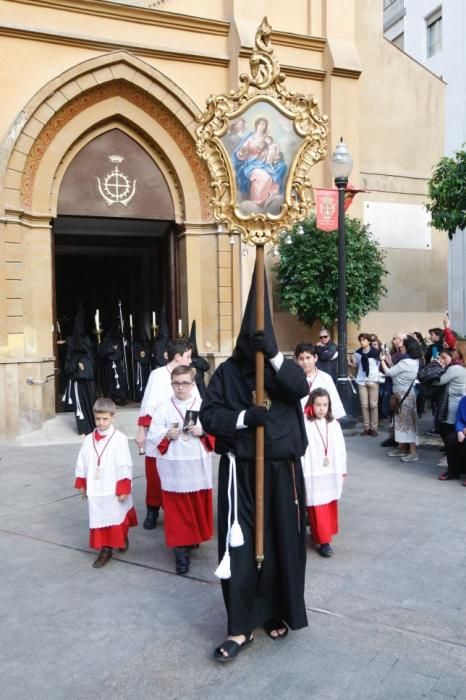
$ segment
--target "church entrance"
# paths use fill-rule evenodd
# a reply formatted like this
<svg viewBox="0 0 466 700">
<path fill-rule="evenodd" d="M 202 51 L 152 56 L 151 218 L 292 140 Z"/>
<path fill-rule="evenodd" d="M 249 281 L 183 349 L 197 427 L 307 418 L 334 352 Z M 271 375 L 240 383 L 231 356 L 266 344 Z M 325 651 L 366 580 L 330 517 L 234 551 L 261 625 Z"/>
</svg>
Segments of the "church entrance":
<svg viewBox="0 0 466 700">
<path fill-rule="evenodd" d="M 172 304 L 165 301 L 170 299 L 170 282 L 176 278 L 176 265 L 170 254 L 170 241 L 174 234 L 172 223 L 142 220 L 101 219 L 78 217 L 59 217 L 54 221 L 56 334 L 60 369 L 58 412 L 65 409 L 61 399 L 66 388 L 65 360 L 67 347 L 64 340 L 72 335 L 76 315 L 81 306 L 83 310 L 84 332 L 94 343 L 101 342 L 111 333 L 117 338 L 121 335 L 126 344 L 129 379 L 129 400 L 136 399 L 131 363 L 131 349 L 135 342 L 140 344 L 158 333 L 164 312 L 170 336 L 172 323 Z M 96 313 L 98 313 L 100 336 L 98 337 L 96 326 Z"/>
<path fill-rule="evenodd" d="M 93 361 L 97 395 L 109 395 L 122 404 L 140 400 L 143 388 L 138 357 L 148 358 L 146 363 L 154 363 L 153 348 L 161 332 L 171 337 L 175 332 L 179 306 L 178 289 L 177 234 L 170 192 L 159 168 L 139 145 L 118 129 L 113 129 L 92 141 L 80 151 L 70 164 L 60 187 L 57 218 L 53 222 L 56 350 L 60 372 L 57 382 L 56 411 L 70 410 L 72 397 L 63 397 L 77 376 L 67 360 L 84 338 Z"/>
</svg>

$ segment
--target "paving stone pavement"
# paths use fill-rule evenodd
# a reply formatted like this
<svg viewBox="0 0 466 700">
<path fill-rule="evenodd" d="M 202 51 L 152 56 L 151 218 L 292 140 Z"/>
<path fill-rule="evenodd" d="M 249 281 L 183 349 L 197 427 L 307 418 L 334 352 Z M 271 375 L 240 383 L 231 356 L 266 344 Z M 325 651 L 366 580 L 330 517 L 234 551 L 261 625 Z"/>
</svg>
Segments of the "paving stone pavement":
<svg viewBox="0 0 466 700">
<path fill-rule="evenodd" d="M 203 545 L 193 556 L 190 577 L 175 576 L 172 555 L 164 546 L 163 521 L 155 531 L 145 531 L 141 526 L 131 531 L 129 551 L 117 555 L 103 571 L 91 568 L 95 555 L 88 550 L 87 506 L 73 490 L 73 470 L 79 444 L 1 444 L 0 551 L 1 559 L 0 614 L 0 696 L 2 700 L 173 699 L 285 698 L 398 700 L 466 698 L 466 490 L 459 481 L 438 482 L 440 452 L 434 440 L 421 446 L 419 463 L 403 464 L 378 445 L 385 436 L 381 431 L 379 438 L 348 437 L 349 473 L 340 507 L 340 533 L 334 540 L 335 556 L 323 560 L 309 544 L 306 589 L 309 628 L 289 635 L 285 641 L 273 641 L 257 629 L 254 643 L 231 664 L 219 665 L 210 659 L 213 647 L 225 637 L 225 616 L 219 583 L 213 574 L 216 564 L 216 541 Z M 144 516 L 144 465 L 132 443 L 135 466 L 135 501 L 141 522 Z"/>
</svg>

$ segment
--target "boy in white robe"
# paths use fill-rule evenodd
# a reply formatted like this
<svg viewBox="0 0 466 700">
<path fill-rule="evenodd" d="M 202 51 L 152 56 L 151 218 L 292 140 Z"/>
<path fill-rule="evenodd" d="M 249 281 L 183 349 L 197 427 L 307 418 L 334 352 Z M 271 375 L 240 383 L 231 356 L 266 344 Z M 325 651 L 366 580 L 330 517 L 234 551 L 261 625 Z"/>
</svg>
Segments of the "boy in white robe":
<svg viewBox="0 0 466 700">
<path fill-rule="evenodd" d="M 333 535 L 338 534 L 338 500 L 342 497 L 343 479 L 346 474 L 346 448 L 340 424 L 333 418 L 331 399 L 326 389 L 318 388 L 311 392 L 304 410 L 304 414 L 308 446 L 302 461 L 306 495 L 306 504 L 311 530 L 312 541 L 319 549 L 319 554 L 324 557 L 330 557 L 334 553 L 331 544 Z"/>
<path fill-rule="evenodd" d="M 189 571 L 191 550 L 198 547 L 201 542 L 211 539 L 213 533 L 212 478 L 211 452 L 213 448 L 213 439 L 205 434 L 198 418 L 201 400 L 195 388 L 195 369 L 185 366 L 177 366 L 172 370 L 171 379 L 174 395 L 159 405 L 153 416 L 146 440 L 147 448 L 157 453 L 157 465 L 161 481 L 164 513 L 165 534 L 167 547 L 172 548 L 175 556 L 176 572 L 181 575 L 185 574 Z"/>
<path fill-rule="evenodd" d="M 156 527 L 160 509 L 162 505 L 162 494 L 156 459 L 157 455 L 155 451 L 145 445 L 146 436 L 154 414 L 158 406 L 173 395 L 173 390 L 171 384 L 171 373 L 174 367 L 181 365 L 185 366 L 191 363 L 192 348 L 190 343 L 181 339 L 169 341 L 167 348 L 168 364 L 157 368 L 150 373 L 141 405 L 138 421 L 138 430 L 136 436 L 136 442 L 141 450 L 145 450 L 146 498 L 147 513 L 143 525 L 144 529 L 152 529 Z"/>
<path fill-rule="evenodd" d="M 75 472 L 75 486 L 88 501 L 90 534 L 90 547 L 101 551 L 93 564 L 94 568 L 103 568 L 111 558 L 115 547 L 124 552 L 128 547 L 128 528 L 137 525 L 137 516 L 134 508 L 131 494 L 132 480 L 132 460 L 130 455 L 127 437 L 113 426 L 114 415 L 116 410 L 115 404 L 111 399 L 101 398 L 94 403 L 93 410 L 97 428 L 85 438 L 78 456 Z"/>
<path fill-rule="evenodd" d="M 332 416 L 338 420 L 346 415 L 344 408 L 331 375 L 317 368 L 318 356 L 316 346 L 311 343 L 302 342 L 297 345 L 295 349 L 295 360 L 304 370 L 309 387 L 309 393 L 316 388 L 323 388 L 327 390 L 329 394 L 332 406 Z M 307 403 L 308 397 L 306 396 L 301 399 L 303 410 Z"/>
</svg>

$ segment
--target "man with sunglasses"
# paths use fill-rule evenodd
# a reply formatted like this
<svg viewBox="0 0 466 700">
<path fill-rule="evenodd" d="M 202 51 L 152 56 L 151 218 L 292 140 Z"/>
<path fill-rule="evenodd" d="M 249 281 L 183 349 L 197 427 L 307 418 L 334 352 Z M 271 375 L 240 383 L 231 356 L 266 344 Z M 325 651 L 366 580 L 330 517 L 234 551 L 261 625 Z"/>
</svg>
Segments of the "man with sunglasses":
<svg viewBox="0 0 466 700">
<path fill-rule="evenodd" d="M 332 340 L 329 331 L 323 327 L 319 334 L 319 342 L 316 343 L 316 349 L 318 357 L 317 368 L 325 372 L 330 375 L 336 384 L 337 378 L 337 364 L 338 352 L 337 345 Z"/>
</svg>

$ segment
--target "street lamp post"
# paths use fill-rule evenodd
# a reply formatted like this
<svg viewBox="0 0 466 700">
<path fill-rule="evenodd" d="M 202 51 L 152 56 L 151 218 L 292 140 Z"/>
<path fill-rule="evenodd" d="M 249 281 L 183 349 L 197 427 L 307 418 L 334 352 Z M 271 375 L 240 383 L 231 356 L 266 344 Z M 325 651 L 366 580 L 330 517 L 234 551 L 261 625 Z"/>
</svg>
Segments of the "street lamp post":
<svg viewBox="0 0 466 700">
<path fill-rule="evenodd" d="M 338 191 L 338 348 L 337 371 L 337 388 L 347 416 L 341 420 L 342 427 L 348 430 L 355 427 L 356 419 L 353 415 L 354 397 L 354 391 L 348 376 L 347 347 L 347 310 L 346 287 L 346 248 L 345 205 L 345 193 L 348 180 L 353 164 L 353 158 L 341 138 L 330 160 L 332 174 Z"/>
</svg>

